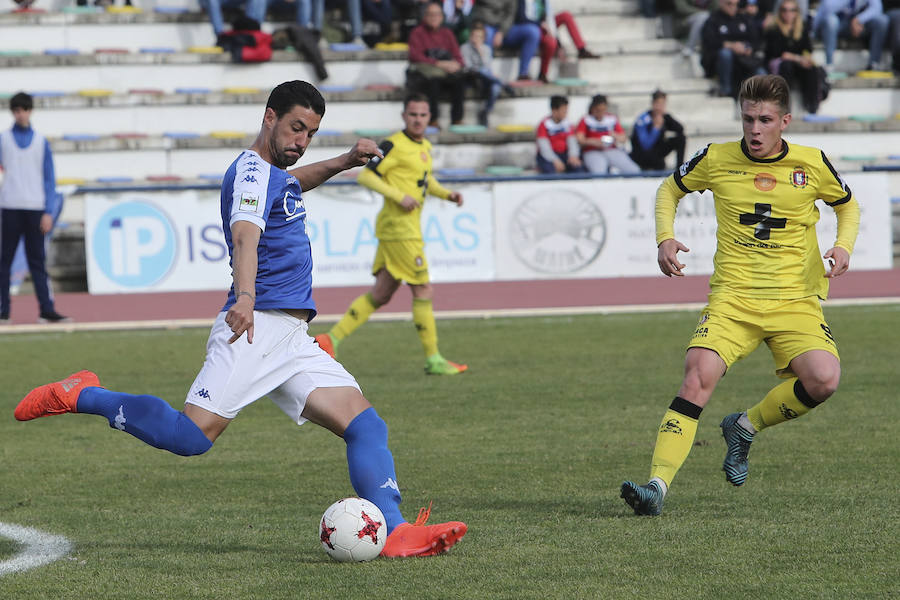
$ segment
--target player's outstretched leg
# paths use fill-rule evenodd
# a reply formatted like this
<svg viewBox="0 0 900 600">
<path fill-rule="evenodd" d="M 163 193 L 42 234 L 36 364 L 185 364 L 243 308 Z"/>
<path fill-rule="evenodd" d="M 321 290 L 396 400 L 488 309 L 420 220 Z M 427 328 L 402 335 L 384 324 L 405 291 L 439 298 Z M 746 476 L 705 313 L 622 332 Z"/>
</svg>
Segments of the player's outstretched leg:
<svg viewBox="0 0 900 600">
<path fill-rule="evenodd" d="M 720 425 L 727 446 L 727 450 L 723 465 L 723 471 L 725 472 L 727 481 L 736 486 L 742 485 L 746 480 L 748 473 L 748 455 L 750 446 L 755 435 L 742 427 L 738 421 L 742 413 L 734 413 L 725 417 Z"/>
<path fill-rule="evenodd" d="M 629 506 L 632 507 L 636 515 L 647 516 L 656 516 L 661 514 L 664 500 L 664 493 L 657 481 L 653 480 L 646 485 L 642 486 L 630 481 L 626 481 L 622 484 L 621 489 L 620 497 L 624 499 Z"/>
<path fill-rule="evenodd" d="M 388 536 L 381 555 L 387 557 L 431 556 L 447 552 L 467 533 L 467 527 L 466 523 L 456 521 L 430 525 L 426 525 L 431 510 L 430 506 L 420 509 L 417 519 L 414 523 L 404 523 L 396 527 Z"/>
<path fill-rule="evenodd" d="M 111 427 L 130 434 L 150 445 L 183 456 L 202 454 L 211 447 L 212 443 L 192 420 L 158 397 L 147 395 L 134 395 L 106 390 L 101 387 L 97 375 L 89 371 L 80 371 L 61 381 L 40 386 L 27 394 L 14 411 L 15 418 L 24 421 L 40 417 L 68 413 L 83 413 L 104 416 Z"/>
</svg>

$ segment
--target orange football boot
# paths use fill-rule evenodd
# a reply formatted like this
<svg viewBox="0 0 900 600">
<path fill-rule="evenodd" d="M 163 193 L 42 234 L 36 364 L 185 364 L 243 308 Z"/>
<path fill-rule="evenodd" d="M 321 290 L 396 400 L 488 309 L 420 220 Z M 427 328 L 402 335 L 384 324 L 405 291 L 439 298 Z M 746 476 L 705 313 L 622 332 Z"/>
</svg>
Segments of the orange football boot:
<svg viewBox="0 0 900 600">
<path fill-rule="evenodd" d="M 336 358 L 336 350 L 335 345 L 331 337 L 328 333 L 324 333 L 315 336 L 314 339 L 319 346 L 324 351 L 333 358 Z"/>
<path fill-rule="evenodd" d="M 39 386 L 28 393 L 15 409 L 14 414 L 15 418 L 20 421 L 26 421 L 40 417 L 77 412 L 76 407 L 79 394 L 85 387 L 100 387 L 99 377 L 91 371 L 83 370 L 72 375 L 61 381 Z"/>
<path fill-rule="evenodd" d="M 447 552 L 467 533 L 467 527 L 465 523 L 455 521 L 432 525 L 425 525 L 431 510 L 431 506 L 421 509 L 414 524 L 404 523 L 396 527 L 387 538 L 380 556 L 389 557 L 431 556 Z"/>
</svg>

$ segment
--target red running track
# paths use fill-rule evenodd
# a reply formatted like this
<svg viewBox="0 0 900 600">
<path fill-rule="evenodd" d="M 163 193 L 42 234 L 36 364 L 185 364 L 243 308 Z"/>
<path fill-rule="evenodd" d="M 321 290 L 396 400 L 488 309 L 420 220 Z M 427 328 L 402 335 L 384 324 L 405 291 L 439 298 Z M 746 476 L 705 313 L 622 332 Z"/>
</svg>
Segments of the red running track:
<svg viewBox="0 0 900 600">
<path fill-rule="evenodd" d="M 708 276 L 691 276 L 668 279 L 660 275 L 653 277 L 628 277 L 604 279 L 583 279 L 435 284 L 435 310 L 440 311 L 493 311 L 583 307 L 697 303 L 705 301 L 708 290 Z M 184 319 L 212 319 L 225 303 L 226 291 L 207 292 L 180 292 L 110 295 L 91 295 L 87 293 L 58 293 L 56 300 L 57 310 L 79 322 L 150 321 Z M 830 297 L 834 299 L 875 298 L 896 298 L 900 303 L 900 269 L 851 272 L 832 281 Z M 320 315 L 341 315 L 355 297 L 368 290 L 367 286 L 320 288 L 313 291 Z M 38 310 L 33 295 L 12 296 L 11 309 L 12 324 L 33 324 L 37 322 Z M 409 312 L 409 293 L 401 290 L 381 312 Z"/>
</svg>

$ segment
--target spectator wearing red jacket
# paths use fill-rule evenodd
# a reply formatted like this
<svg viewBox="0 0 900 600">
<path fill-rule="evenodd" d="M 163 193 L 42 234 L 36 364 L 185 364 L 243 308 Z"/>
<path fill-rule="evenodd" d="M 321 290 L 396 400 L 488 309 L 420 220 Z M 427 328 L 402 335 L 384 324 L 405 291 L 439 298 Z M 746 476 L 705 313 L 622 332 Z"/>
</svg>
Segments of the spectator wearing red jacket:
<svg viewBox="0 0 900 600">
<path fill-rule="evenodd" d="M 608 112 L 608 102 L 606 96 L 599 94 L 592 98 L 587 115 L 581 120 L 576 128 L 576 136 L 581 146 L 583 162 L 590 173 L 606 173 L 612 168 L 623 174 L 635 174 L 640 172 L 640 168 L 630 157 L 624 148 L 628 138 L 617 117 Z"/>
<path fill-rule="evenodd" d="M 567 119 L 568 109 L 568 99 L 562 96 L 555 95 L 550 98 L 551 114 L 542 120 L 539 124 L 536 132 L 537 154 L 536 160 L 538 171 L 545 174 L 569 172 L 586 172 L 580 157 L 580 149 L 573 126 Z"/>
<path fill-rule="evenodd" d="M 457 124 L 462 122 L 465 85 L 464 61 L 454 33 L 443 25 L 444 14 L 442 5 L 438 2 L 431 2 L 425 9 L 421 23 L 411 31 L 408 40 L 410 65 L 407 71 L 407 87 L 411 93 L 423 93 L 428 97 L 431 111 L 432 126 L 437 126 L 439 110 L 438 101 L 443 90 L 449 93 L 451 101 L 451 123 Z"/>
</svg>

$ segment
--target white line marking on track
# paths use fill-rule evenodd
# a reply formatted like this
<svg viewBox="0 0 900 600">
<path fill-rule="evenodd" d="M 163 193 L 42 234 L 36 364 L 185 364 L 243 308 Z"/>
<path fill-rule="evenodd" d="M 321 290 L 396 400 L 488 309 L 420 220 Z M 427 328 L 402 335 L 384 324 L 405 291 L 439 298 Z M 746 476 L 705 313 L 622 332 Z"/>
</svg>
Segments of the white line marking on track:
<svg viewBox="0 0 900 600">
<path fill-rule="evenodd" d="M 45 565 L 61 558 L 69 553 L 72 549 L 72 544 L 68 539 L 62 536 L 47 533 L 31 528 L 0 522 L 0 537 L 10 539 L 24 546 L 18 553 L 11 558 L 0 562 L 0 576 L 23 571 Z"/>
</svg>

